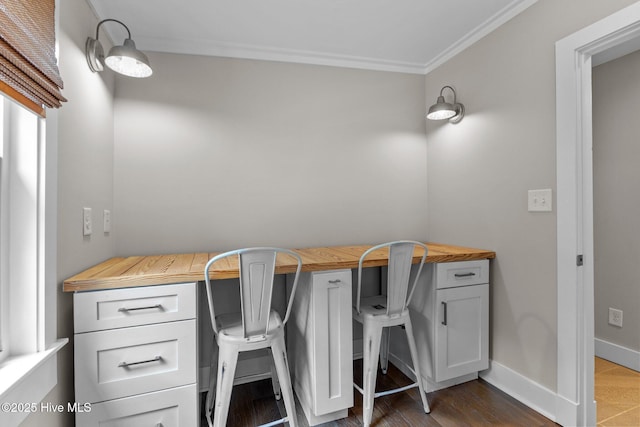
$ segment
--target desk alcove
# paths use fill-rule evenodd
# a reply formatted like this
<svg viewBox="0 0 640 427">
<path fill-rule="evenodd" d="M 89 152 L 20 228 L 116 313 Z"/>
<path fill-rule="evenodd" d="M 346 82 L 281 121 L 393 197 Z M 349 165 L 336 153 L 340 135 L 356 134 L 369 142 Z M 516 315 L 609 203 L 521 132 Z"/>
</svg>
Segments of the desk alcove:
<svg viewBox="0 0 640 427">
<path fill-rule="evenodd" d="M 203 277 L 204 265 L 218 252 L 144 256 L 116 257 L 92 267 L 64 281 L 63 291 L 74 292 L 75 382 L 76 400 L 92 403 L 92 412 L 76 414 L 78 427 L 95 426 L 109 420 L 129 421 L 134 425 L 162 422 L 164 426 L 197 426 L 199 418 L 199 392 L 206 391 L 211 356 L 215 349 L 204 296 Z M 287 343 L 294 389 L 310 425 L 345 417 L 353 401 L 351 359 L 361 355 L 361 331 L 352 326 L 351 316 L 354 276 L 360 257 L 371 245 L 355 245 L 296 249 L 303 261 L 303 272 L 296 295 L 295 308 L 287 328 Z M 430 391 L 476 378 L 477 372 L 488 367 L 488 324 L 489 260 L 496 257 L 493 251 L 427 242 L 428 250 L 425 267 L 411 304 L 412 316 L 426 390 Z M 229 311 L 237 300 L 237 266 L 229 264 L 212 270 L 212 278 L 230 283 L 218 282 L 216 297 L 230 300 Z M 265 353 L 241 358 L 236 378 L 237 383 L 263 378 L 269 366 Z M 367 274 L 378 279 L 373 286 L 384 289 L 384 269 L 388 261 L 386 251 L 372 253 L 365 264 Z M 408 351 L 400 335 L 392 332 L 390 361 L 410 376 Z M 295 271 L 295 265 L 285 259 L 277 264 L 277 284 L 283 302 L 288 284 L 287 275 Z M 422 253 L 415 252 L 414 262 L 419 262 Z M 445 305 L 447 321 L 443 320 Z"/>
</svg>

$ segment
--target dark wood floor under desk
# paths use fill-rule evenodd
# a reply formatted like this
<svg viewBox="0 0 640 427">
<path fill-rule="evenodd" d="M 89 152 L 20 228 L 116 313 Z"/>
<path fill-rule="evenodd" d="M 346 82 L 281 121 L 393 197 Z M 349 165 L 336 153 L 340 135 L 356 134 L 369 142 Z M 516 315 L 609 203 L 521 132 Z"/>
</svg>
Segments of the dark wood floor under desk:
<svg viewBox="0 0 640 427">
<path fill-rule="evenodd" d="M 554 422 L 539 414 L 485 381 L 480 379 L 427 394 L 432 413 L 424 414 L 417 389 L 375 399 L 372 427 L 439 426 L 443 427 L 478 426 L 558 426 Z M 275 400 L 270 380 L 264 380 L 234 387 L 227 425 L 231 427 L 249 427 L 269 422 L 279 418 L 284 414 L 284 404 Z M 354 392 L 354 407 L 350 409 L 348 418 L 324 424 L 329 427 L 349 427 L 362 426 L 362 397 L 358 392 Z M 410 383 L 408 378 L 390 364 L 388 374 L 383 376 L 379 370 L 376 390 L 380 391 L 405 385 Z M 297 402 L 297 416 L 300 427 L 309 427 L 303 412 Z M 360 385 L 362 364 L 359 360 L 354 362 L 354 373 L 356 380 Z M 208 423 L 203 419 L 201 425 L 206 427 Z"/>
</svg>

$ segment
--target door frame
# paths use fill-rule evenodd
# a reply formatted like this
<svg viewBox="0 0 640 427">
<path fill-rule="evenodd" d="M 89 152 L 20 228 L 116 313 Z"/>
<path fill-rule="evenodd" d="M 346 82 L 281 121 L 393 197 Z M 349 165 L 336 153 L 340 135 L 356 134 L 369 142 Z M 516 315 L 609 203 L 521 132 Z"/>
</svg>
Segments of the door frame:
<svg viewBox="0 0 640 427">
<path fill-rule="evenodd" d="M 640 1 L 561 40 L 556 43 L 556 126 L 557 216 L 557 380 L 556 421 L 562 425 L 596 425 L 596 404 L 594 398 L 594 275 L 592 132 L 592 69 L 594 56 L 608 55 L 607 61 L 635 50 L 627 47 L 640 38 Z M 576 265 L 578 255 L 583 255 L 583 266 Z"/>
</svg>

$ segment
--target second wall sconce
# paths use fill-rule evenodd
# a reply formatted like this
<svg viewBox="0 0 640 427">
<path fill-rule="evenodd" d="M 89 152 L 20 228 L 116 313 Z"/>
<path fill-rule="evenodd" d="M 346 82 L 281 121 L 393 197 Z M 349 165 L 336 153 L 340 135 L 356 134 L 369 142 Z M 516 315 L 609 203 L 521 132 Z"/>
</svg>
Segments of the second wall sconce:
<svg viewBox="0 0 640 427">
<path fill-rule="evenodd" d="M 142 78 L 151 76 L 152 72 L 149 61 L 146 55 L 137 49 L 134 42 L 131 38 L 131 34 L 127 26 L 123 23 L 114 19 L 106 19 L 99 22 L 96 29 L 96 35 L 95 39 L 89 37 L 86 42 L 86 58 L 90 69 L 94 72 L 99 72 L 104 70 L 104 63 L 115 72 L 128 76 Z M 128 36 L 124 41 L 123 45 L 115 45 L 110 49 L 109 53 L 105 58 L 102 46 L 98 39 L 100 26 L 107 22 L 117 22 L 126 29 Z"/>
<path fill-rule="evenodd" d="M 443 120 L 448 119 L 450 123 L 457 123 L 461 121 L 464 116 L 464 105 L 456 102 L 456 91 L 450 86 L 445 86 L 440 90 L 440 95 L 437 99 L 436 103 L 429 108 L 426 118 L 432 120 Z M 453 103 L 446 102 L 443 93 L 448 87 L 453 93 Z"/>
</svg>

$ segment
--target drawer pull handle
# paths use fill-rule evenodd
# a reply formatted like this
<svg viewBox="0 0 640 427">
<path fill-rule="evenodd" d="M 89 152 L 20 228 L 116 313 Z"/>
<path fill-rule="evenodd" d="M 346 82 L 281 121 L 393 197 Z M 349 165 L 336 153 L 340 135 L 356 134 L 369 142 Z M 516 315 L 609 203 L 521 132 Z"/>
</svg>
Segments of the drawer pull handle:
<svg viewBox="0 0 640 427">
<path fill-rule="evenodd" d="M 161 356 L 156 356 L 156 357 L 152 359 L 134 362 L 122 362 L 117 366 L 120 367 L 126 368 L 128 367 L 137 365 L 150 363 L 164 360 Z"/>
<path fill-rule="evenodd" d="M 447 325 L 447 302 L 443 301 L 441 303 L 443 307 L 443 321 L 440 323 L 445 326 Z"/>
<path fill-rule="evenodd" d="M 328 288 L 330 289 L 334 288 L 338 288 L 340 285 L 341 281 L 340 279 L 337 279 L 333 280 L 328 280 L 329 285 Z"/>
<path fill-rule="evenodd" d="M 468 273 L 457 273 L 453 275 L 457 278 L 471 277 L 476 275 L 476 273 L 470 272 Z"/>
<path fill-rule="evenodd" d="M 157 304 L 152 306 L 134 307 L 132 308 L 122 307 L 117 310 L 120 312 L 125 312 L 141 310 L 160 309 L 162 309 L 162 304 Z"/>
</svg>

